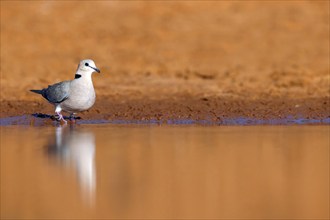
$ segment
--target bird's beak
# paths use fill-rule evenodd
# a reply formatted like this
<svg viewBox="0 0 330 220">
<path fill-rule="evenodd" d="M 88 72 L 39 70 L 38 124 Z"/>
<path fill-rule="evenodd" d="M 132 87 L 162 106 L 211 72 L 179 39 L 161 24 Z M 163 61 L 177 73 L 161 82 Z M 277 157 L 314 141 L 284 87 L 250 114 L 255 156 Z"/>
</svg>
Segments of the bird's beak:
<svg viewBox="0 0 330 220">
<path fill-rule="evenodd" d="M 100 70 L 99 69 L 95 67 L 96 68 L 89 66 L 97 72 L 100 73 Z"/>
</svg>

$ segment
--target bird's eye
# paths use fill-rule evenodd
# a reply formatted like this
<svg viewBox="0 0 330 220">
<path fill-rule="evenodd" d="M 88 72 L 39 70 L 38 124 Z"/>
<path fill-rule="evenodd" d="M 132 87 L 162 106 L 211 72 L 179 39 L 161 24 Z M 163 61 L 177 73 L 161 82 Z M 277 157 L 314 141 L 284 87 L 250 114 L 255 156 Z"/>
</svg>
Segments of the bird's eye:
<svg viewBox="0 0 330 220">
<path fill-rule="evenodd" d="M 85 63 L 85 66 L 88 66 L 88 63 Z"/>
</svg>

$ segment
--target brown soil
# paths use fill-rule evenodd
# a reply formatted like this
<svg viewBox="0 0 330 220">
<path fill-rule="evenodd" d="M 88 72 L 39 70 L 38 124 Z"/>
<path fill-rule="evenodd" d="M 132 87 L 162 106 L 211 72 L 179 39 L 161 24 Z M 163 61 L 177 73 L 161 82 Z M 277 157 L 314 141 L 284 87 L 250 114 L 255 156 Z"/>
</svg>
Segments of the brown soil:
<svg viewBox="0 0 330 220">
<path fill-rule="evenodd" d="M 4 117 L 38 112 L 51 113 L 55 110 L 43 98 L 27 90 L 44 88 L 49 84 L 73 78 L 78 61 L 85 58 L 92 58 L 103 73 L 93 75 L 97 96 L 95 107 L 80 115 L 86 119 L 163 119 L 180 118 L 218 120 L 229 117 L 278 118 L 289 116 L 311 118 L 330 118 L 329 55 L 329 1 L 281 1 L 261 2 L 203 1 L 179 2 L 154 1 L 138 2 L 98 1 L 47 2 L 1 1 L 1 108 L 0 117 Z"/>
</svg>

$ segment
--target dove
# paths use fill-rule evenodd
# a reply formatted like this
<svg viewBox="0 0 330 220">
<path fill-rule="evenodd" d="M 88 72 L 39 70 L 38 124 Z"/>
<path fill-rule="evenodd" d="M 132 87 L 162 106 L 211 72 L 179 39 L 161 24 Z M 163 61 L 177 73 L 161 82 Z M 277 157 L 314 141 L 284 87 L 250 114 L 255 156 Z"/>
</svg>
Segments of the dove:
<svg viewBox="0 0 330 220">
<path fill-rule="evenodd" d="M 92 74 L 96 72 L 100 73 L 100 70 L 96 66 L 93 60 L 89 59 L 85 59 L 80 62 L 77 69 L 75 74 L 75 78 L 72 80 L 65 81 L 50 85 L 46 88 L 39 90 L 31 90 L 29 91 L 42 95 L 50 103 L 55 106 L 55 113 L 59 121 L 63 120 L 66 124 L 66 121 L 61 113 L 62 110 L 70 114 L 70 119 L 74 118 L 74 114 L 87 110 L 94 105 L 96 96 L 92 80 Z"/>
</svg>

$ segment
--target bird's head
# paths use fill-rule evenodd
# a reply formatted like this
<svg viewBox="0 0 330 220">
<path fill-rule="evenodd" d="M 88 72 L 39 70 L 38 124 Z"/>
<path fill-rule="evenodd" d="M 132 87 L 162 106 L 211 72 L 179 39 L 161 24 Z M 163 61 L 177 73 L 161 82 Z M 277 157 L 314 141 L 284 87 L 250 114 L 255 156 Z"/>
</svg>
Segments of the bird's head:
<svg viewBox="0 0 330 220">
<path fill-rule="evenodd" d="M 84 74 L 93 74 L 91 73 L 96 72 L 100 73 L 100 71 L 96 66 L 93 60 L 89 59 L 87 59 L 80 61 L 80 62 L 77 69 L 77 74 L 83 75 Z"/>
</svg>

